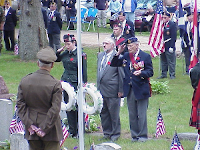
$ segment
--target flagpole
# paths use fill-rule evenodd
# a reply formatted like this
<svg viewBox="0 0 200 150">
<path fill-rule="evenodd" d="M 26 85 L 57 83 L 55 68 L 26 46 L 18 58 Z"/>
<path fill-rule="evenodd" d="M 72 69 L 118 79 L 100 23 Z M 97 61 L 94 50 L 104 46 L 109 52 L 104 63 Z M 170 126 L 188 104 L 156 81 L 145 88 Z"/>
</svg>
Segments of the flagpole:
<svg viewBox="0 0 200 150">
<path fill-rule="evenodd" d="M 84 150 L 84 137 L 83 120 L 83 91 L 82 70 L 82 56 L 81 39 L 81 15 L 80 0 L 77 0 L 77 49 L 78 65 L 78 96 L 77 100 L 78 104 L 78 127 L 79 143 L 79 150 Z"/>
</svg>

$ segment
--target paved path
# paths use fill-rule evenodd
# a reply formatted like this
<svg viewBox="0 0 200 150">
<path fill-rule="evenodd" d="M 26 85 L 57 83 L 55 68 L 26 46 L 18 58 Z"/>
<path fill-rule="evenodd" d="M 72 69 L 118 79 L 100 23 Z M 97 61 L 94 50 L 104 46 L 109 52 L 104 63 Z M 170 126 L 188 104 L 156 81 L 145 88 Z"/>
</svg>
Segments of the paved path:
<svg viewBox="0 0 200 150">
<path fill-rule="evenodd" d="M 99 43 L 98 40 L 98 34 L 96 33 L 86 32 L 82 32 L 81 35 L 81 42 L 83 47 L 98 47 L 99 45 L 102 46 L 102 43 L 105 38 L 110 36 L 112 34 L 108 33 L 99 33 Z M 140 48 L 145 51 L 149 51 L 151 49 L 149 45 L 148 46 L 148 41 L 149 37 L 148 36 L 144 36 L 140 35 L 141 36 L 136 36 L 140 42 Z M 62 30 L 61 33 L 61 40 L 63 43 L 63 35 L 68 34 L 74 34 L 76 38 L 77 37 L 77 33 L 76 30 Z M 180 52 L 180 40 L 178 37 L 176 44 L 176 48 L 177 52 Z M 16 29 L 16 39 L 18 35 L 18 29 Z"/>
</svg>

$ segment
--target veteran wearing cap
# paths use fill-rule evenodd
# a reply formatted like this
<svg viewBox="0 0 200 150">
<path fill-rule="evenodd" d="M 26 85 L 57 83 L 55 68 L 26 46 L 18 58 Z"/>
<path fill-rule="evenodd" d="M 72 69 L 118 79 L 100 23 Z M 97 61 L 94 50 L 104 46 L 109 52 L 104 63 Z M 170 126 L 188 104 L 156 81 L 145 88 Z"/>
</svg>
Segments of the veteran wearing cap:
<svg viewBox="0 0 200 150">
<path fill-rule="evenodd" d="M 63 36 L 63 41 L 64 39 L 65 44 L 62 48 L 58 49 L 56 54 L 58 58 L 57 59 L 56 61 L 58 62 L 62 61 L 64 68 L 64 70 L 61 80 L 67 82 L 72 86 L 73 86 L 75 90 L 77 90 L 78 82 L 78 60 L 77 53 L 76 40 L 74 35 L 73 35 L 68 34 Z M 71 137 L 76 138 L 78 137 L 78 112 L 77 110 L 73 110 L 71 111 L 66 111 L 67 115 L 69 127 L 69 132 L 71 136 Z M 83 82 L 86 83 L 87 81 L 87 60 L 86 53 L 82 53 L 82 58 Z M 64 92 L 63 90 L 64 96 L 64 100 L 67 104 L 68 102 L 68 95 L 65 90 Z"/>
<path fill-rule="evenodd" d="M 163 37 L 164 37 L 165 52 L 162 53 L 160 59 L 161 57 L 161 68 L 162 72 L 160 77 L 158 77 L 158 79 L 167 78 L 167 73 L 169 69 L 169 73 L 170 79 L 175 79 L 175 72 L 176 58 L 175 51 L 176 49 L 175 44 L 177 36 L 177 31 L 176 24 L 172 21 L 170 19 L 170 14 L 167 12 L 163 12 L 162 16 L 164 25 Z"/>
<path fill-rule="evenodd" d="M 122 33 L 124 34 L 122 34 L 125 39 L 127 39 L 131 37 L 135 37 L 135 28 L 133 22 L 129 20 L 127 20 L 124 12 L 120 11 L 118 14 L 118 19 L 122 26 Z"/>
<path fill-rule="evenodd" d="M 59 114 L 61 106 L 62 94 L 62 90 L 61 86 L 60 81 L 56 79 L 52 76 L 50 74 L 51 69 L 53 68 L 54 62 L 57 58 L 52 48 L 50 47 L 46 47 L 38 52 L 37 54 L 39 70 L 24 77 L 21 81 L 18 88 L 17 101 L 17 109 L 18 115 L 22 121 L 25 126 L 25 137 L 28 141 L 30 150 L 60 150 L 60 142 L 63 138 L 63 136 L 61 124 L 61 120 Z"/>
<path fill-rule="evenodd" d="M 129 117 L 130 127 L 132 139 L 133 142 L 139 141 L 143 142 L 147 140 L 148 139 L 147 120 L 147 114 L 148 100 L 151 95 L 150 90 L 149 78 L 153 76 L 153 68 L 151 59 L 150 55 L 146 53 L 139 49 L 139 42 L 137 38 L 136 37 L 132 37 L 127 40 L 125 45 L 122 45 L 115 56 L 114 57 L 110 65 L 114 67 L 119 66 L 123 66 L 125 75 L 123 89 L 124 93 L 123 97 L 127 97 L 127 104 L 129 113 Z M 127 45 L 128 51 L 123 54 L 125 55 L 121 55 L 125 47 Z"/>
</svg>

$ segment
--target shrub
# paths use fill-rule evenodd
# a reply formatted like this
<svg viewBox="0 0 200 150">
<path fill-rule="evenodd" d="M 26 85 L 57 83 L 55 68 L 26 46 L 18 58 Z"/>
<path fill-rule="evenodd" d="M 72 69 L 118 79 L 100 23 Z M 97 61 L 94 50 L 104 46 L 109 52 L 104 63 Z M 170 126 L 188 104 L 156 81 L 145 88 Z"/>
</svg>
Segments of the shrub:
<svg viewBox="0 0 200 150">
<path fill-rule="evenodd" d="M 163 82 L 161 81 L 156 81 L 152 80 L 150 81 L 152 90 L 152 94 L 165 94 L 170 92 L 169 89 L 168 83 L 170 82 L 166 81 Z"/>
</svg>

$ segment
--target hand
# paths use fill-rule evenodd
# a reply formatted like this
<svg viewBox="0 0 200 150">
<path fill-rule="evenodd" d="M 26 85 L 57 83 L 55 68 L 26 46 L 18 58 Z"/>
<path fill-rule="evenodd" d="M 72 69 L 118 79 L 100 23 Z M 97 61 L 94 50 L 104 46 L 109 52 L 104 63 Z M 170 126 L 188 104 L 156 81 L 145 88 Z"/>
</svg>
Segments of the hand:
<svg viewBox="0 0 200 150">
<path fill-rule="evenodd" d="M 118 45 L 118 51 L 116 55 L 118 56 L 119 55 L 124 51 L 126 46 L 125 43 L 121 45 Z"/>
<path fill-rule="evenodd" d="M 46 135 L 45 132 L 44 132 L 39 128 L 38 127 L 39 130 L 35 133 L 40 137 L 44 137 Z"/>
<path fill-rule="evenodd" d="M 133 73 L 135 76 L 139 76 L 141 74 L 141 70 L 136 70 L 138 71 L 134 71 Z"/>
<path fill-rule="evenodd" d="M 35 134 L 35 133 L 38 129 L 35 125 L 31 125 L 28 129 L 28 130 L 30 134 L 31 135 Z"/>
<path fill-rule="evenodd" d="M 122 92 L 118 92 L 118 96 L 120 99 L 123 95 L 123 93 Z"/>
<path fill-rule="evenodd" d="M 61 52 L 64 51 L 65 45 L 64 46 L 57 50 L 57 52 Z"/>
<path fill-rule="evenodd" d="M 173 53 L 173 48 L 170 47 L 169 50 L 170 53 Z"/>
</svg>

